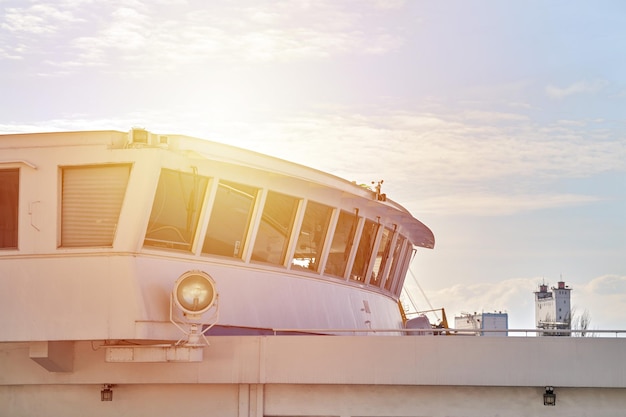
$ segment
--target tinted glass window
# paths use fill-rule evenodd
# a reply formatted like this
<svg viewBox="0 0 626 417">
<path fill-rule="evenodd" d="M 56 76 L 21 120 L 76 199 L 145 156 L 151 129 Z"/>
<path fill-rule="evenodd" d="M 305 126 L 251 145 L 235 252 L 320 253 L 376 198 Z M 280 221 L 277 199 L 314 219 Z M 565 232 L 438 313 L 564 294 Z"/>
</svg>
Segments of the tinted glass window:
<svg viewBox="0 0 626 417">
<path fill-rule="evenodd" d="M 268 192 L 263 211 L 261 221 L 254 244 L 252 256 L 252 260 L 270 263 L 278 265 L 282 265 L 285 260 L 286 252 L 292 230 L 299 199 L 274 192 Z"/>
<path fill-rule="evenodd" d="M 232 257 L 241 258 L 243 251 L 243 246 L 249 227 L 258 190 L 252 187 L 227 181 L 220 181 L 214 203 L 212 208 L 206 236 L 203 247 L 203 253 Z"/>
<path fill-rule="evenodd" d="M 393 258 L 390 272 L 387 279 L 385 283 L 385 289 L 391 291 L 394 280 L 400 266 L 403 257 L 402 249 L 404 244 L 405 238 L 402 236 L 397 236 L 395 248 L 394 246 Z"/>
<path fill-rule="evenodd" d="M 300 268 L 309 270 L 318 271 L 320 263 L 320 257 L 333 210 L 329 207 L 315 202 L 308 202 L 300 232 L 292 263 L 292 268 Z"/>
<path fill-rule="evenodd" d="M 191 250 L 192 245 L 195 234 L 203 200 L 208 182 L 208 178 L 195 174 L 163 169 L 160 176 L 152 208 L 144 245 L 158 247 L 186 250 Z"/>
<path fill-rule="evenodd" d="M 370 220 L 365 220 L 365 222 L 357 250 L 351 273 L 350 278 L 356 281 L 365 282 L 366 280 L 366 275 L 371 257 L 378 229 L 378 224 Z"/>
<path fill-rule="evenodd" d="M 370 281 L 370 285 L 380 287 L 382 280 L 382 275 L 384 272 L 387 261 L 390 254 L 391 244 L 391 240 L 393 232 L 389 229 L 385 228 L 383 231 L 382 237 L 379 246 L 374 263 L 372 274 Z"/>
<path fill-rule="evenodd" d="M 408 241 L 405 248 L 402 252 L 401 258 L 402 260 L 395 272 L 394 279 L 394 283 L 390 290 L 395 294 L 399 296 L 402 290 L 406 274 L 408 270 L 411 259 L 411 256 L 413 252 L 413 246 Z"/>
<path fill-rule="evenodd" d="M 0 249 L 8 249 L 17 248 L 18 236 L 18 216 L 19 194 L 19 169 L 5 169 L 0 171 Z"/>
<path fill-rule="evenodd" d="M 341 210 L 338 221 L 333 237 L 325 269 L 326 274 L 342 277 L 344 276 L 348 259 L 352 248 L 354 236 L 358 219 L 356 215 Z"/>
</svg>

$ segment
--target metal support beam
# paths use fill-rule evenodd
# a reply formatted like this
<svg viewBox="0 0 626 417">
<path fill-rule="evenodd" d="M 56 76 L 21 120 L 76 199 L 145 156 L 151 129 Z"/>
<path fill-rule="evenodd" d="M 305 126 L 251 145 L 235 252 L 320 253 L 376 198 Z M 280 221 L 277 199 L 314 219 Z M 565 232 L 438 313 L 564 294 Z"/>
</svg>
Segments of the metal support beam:
<svg viewBox="0 0 626 417">
<path fill-rule="evenodd" d="M 264 384 L 239 384 L 239 398 L 238 417 L 264 417 Z"/>
<path fill-rule="evenodd" d="M 36 342 L 30 342 L 29 349 L 29 357 L 44 368 L 51 372 L 73 372 L 74 348 L 74 342 L 68 341 L 38 341 Z"/>
<path fill-rule="evenodd" d="M 122 362 L 126 363 L 131 362 L 202 362 L 203 358 L 203 346 L 182 346 L 160 345 L 154 346 L 115 346 L 106 348 L 106 362 Z"/>
</svg>

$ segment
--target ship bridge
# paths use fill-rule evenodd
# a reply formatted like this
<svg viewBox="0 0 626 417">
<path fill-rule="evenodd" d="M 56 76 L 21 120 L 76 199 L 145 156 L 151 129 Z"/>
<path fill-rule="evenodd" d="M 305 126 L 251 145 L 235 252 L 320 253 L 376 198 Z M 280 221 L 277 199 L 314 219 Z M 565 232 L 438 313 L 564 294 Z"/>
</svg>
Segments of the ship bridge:
<svg viewBox="0 0 626 417">
<path fill-rule="evenodd" d="M 126 132 L 105 131 L 7 135 L 0 136 L 0 220 L 0 264 L 2 300 L 0 312 L 4 341 L 117 339 L 130 340 L 177 340 L 177 330 L 171 325 L 168 298 L 177 279 L 189 271 L 200 271 L 213 277 L 219 297 L 220 319 L 212 332 L 261 334 L 273 328 L 403 328 L 397 301 L 416 248 L 433 248 L 434 234 L 402 206 L 383 195 L 379 188 L 374 190 L 304 166 L 219 143 L 177 135 L 158 135 L 139 128 Z M 23 314 L 28 327 L 12 320 L 11 314 L 25 304 L 36 306 Z M 25 287 L 38 289 L 25 293 Z"/>
</svg>

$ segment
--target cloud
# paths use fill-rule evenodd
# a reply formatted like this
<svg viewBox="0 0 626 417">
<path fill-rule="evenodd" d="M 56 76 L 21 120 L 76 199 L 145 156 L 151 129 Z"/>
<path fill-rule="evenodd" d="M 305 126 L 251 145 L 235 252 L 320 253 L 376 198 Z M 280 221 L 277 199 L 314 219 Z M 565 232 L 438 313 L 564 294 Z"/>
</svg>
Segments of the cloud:
<svg viewBox="0 0 626 417">
<path fill-rule="evenodd" d="M 419 204 L 421 214 L 435 213 L 439 215 L 444 214 L 448 215 L 459 214 L 479 216 L 500 216 L 545 209 L 551 209 L 582 205 L 596 202 L 600 200 L 598 197 L 575 194 L 525 194 L 521 195 L 508 193 L 498 194 L 488 192 L 469 194 L 460 192 L 450 195 L 428 197 L 414 204 Z"/>
<path fill-rule="evenodd" d="M 575 120 L 567 120 L 561 119 L 563 120 L 559 120 L 555 123 L 558 125 L 568 126 L 572 126 L 583 127 L 587 125 L 587 121 Z"/>
<path fill-rule="evenodd" d="M 493 283 L 482 282 L 467 284 L 460 284 L 432 291 L 425 291 L 428 301 L 424 299 L 416 289 L 416 284 L 408 280 L 405 284 L 405 289 L 413 293 L 413 301 L 417 303 L 417 310 L 429 310 L 428 302 L 436 308 L 445 308 L 448 319 L 449 325 L 454 326 L 454 316 L 460 316 L 464 313 L 483 312 L 507 312 L 509 316 L 509 328 L 534 328 L 534 297 L 533 292 L 541 280 L 537 278 L 512 278 Z"/>
<path fill-rule="evenodd" d="M 184 71 L 191 65 L 207 65 L 324 60 L 343 55 L 379 55 L 400 48 L 404 42 L 398 25 L 385 25 L 383 17 L 388 13 L 397 13 L 403 2 L 379 0 L 360 4 L 357 9 L 350 3 L 329 1 L 273 2 L 268 1 L 242 2 L 214 1 L 209 8 L 200 1 L 178 2 L 126 2 L 94 3 L 86 2 L 79 9 L 69 1 L 57 3 L 42 3 L 26 7 L 6 8 L 4 17 L 0 17 L 0 28 L 20 39 L 25 47 L 19 51 L 10 47 L 15 41 L 0 46 L 4 56 L 10 57 L 21 53 L 22 58 L 46 55 L 40 44 L 47 41 L 43 37 L 55 34 L 55 46 L 62 48 L 63 53 L 45 58 L 51 73 L 65 75 L 86 67 L 99 67 L 108 72 L 116 72 L 135 76 L 156 75 L 173 70 Z M 371 18 L 376 18 L 377 25 L 370 25 Z"/>
<path fill-rule="evenodd" d="M 607 330 L 626 329 L 626 313 L 624 313 L 624 305 L 626 305 L 626 276 L 613 274 L 609 274 L 593 278 L 586 284 L 574 286 L 572 305 L 576 308 L 577 313 L 581 314 L 587 311 L 591 319 L 591 329 L 602 329 Z"/>
<path fill-rule="evenodd" d="M 509 215 L 522 212 L 590 204 L 600 201 L 600 197 L 590 193 L 564 192 L 554 187 L 560 180 L 592 177 L 600 173 L 626 171 L 625 139 L 613 136 L 591 138 L 584 125 L 558 123 L 544 127 L 533 127 L 533 122 L 522 116 L 518 117 L 496 115 L 490 120 L 485 113 L 480 124 L 473 119 L 468 122 L 465 114 L 457 115 L 410 112 L 403 111 L 372 115 L 336 111 L 332 114 L 308 114 L 297 117 L 287 117 L 277 124 L 255 123 L 253 136 L 241 131 L 236 135 L 223 134 L 244 146 L 330 172 L 347 179 L 365 182 L 394 178 L 385 182 L 385 192 L 392 198 L 419 209 L 420 213 L 487 215 Z M 341 157 L 348 154 L 352 156 L 348 159 Z"/>
<path fill-rule="evenodd" d="M 41 2 L 26 6 L 20 2 L 14 2 L 19 7 L 4 7 L 0 9 L 0 59 L 7 59 L 19 61 L 35 56 L 44 61 L 46 56 L 53 55 L 58 52 L 58 47 L 64 42 L 61 38 L 64 33 L 72 30 L 75 26 L 85 22 L 83 18 L 77 15 L 76 11 L 82 0 L 66 1 L 56 2 Z"/>
<path fill-rule="evenodd" d="M 9 8 L 5 9 L 4 18 L 0 27 L 8 32 L 21 33 L 27 33 L 39 35 L 50 34 L 59 31 L 61 24 L 82 21 L 71 11 L 62 9 L 53 4 L 47 4 L 43 3 L 33 5 L 26 8 Z"/>
<path fill-rule="evenodd" d="M 475 110 L 467 110 L 460 114 L 460 117 L 466 121 L 476 123 L 476 122 L 483 123 L 506 122 L 525 122 L 529 121 L 529 117 L 527 115 L 518 113 L 492 112 Z"/>
<path fill-rule="evenodd" d="M 552 85 L 548 85 L 545 90 L 548 97 L 554 99 L 562 99 L 574 95 L 580 94 L 595 93 L 603 89 L 608 83 L 604 80 L 599 80 L 589 81 L 583 80 L 585 81 L 578 81 L 566 87 L 562 88 L 556 87 Z"/>
<path fill-rule="evenodd" d="M 505 123 L 499 123 L 499 117 L 493 117 L 491 124 L 487 118 L 480 124 L 464 122 L 465 115 L 458 117 L 441 114 L 411 113 L 405 111 L 369 116 L 362 114 L 309 115 L 285 120 L 280 129 L 275 129 L 271 135 L 263 135 L 263 126 L 255 125 L 257 140 L 264 136 L 271 142 L 281 141 L 288 137 L 308 139 L 296 145 L 307 150 L 302 155 L 322 156 L 321 152 L 329 146 L 358 155 L 353 168 L 363 173 L 370 172 L 374 166 L 378 172 L 389 171 L 393 177 L 436 182 L 438 187 L 453 184 L 471 189 L 473 185 L 486 181 L 496 185 L 505 183 L 509 192 L 517 191 L 521 202 L 526 196 L 513 188 L 512 181 L 522 187 L 525 179 L 542 177 L 544 182 L 561 178 L 578 178 L 605 171 L 626 169 L 623 139 L 613 137 L 590 141 L 583 127 L 555 125 L 547 128 L 533 128 L 525 117 L 506 117 Z M 569 204 L 581 198 L 569 195 L 560 197 L 561 202 Z M 297 149 L 284 149 L 284 153 L 292 152 L 297 154 Z M 553 204 L 556 199 L 548 199 L 546 204 Z M 327 165 L 334 163 L 326 157 Z"/>
<path fill-rule="evenodd" d="M 404 0 L 368 0 L 368 2 L 372 4 L 374 7 L 382 9 L 393 9 L 400 8 L 407 2 Z"/>
<path fill-rule="evenodd" d="M 610 275 L 604 275 L 596 278 L 589 282 L 585 287 L 589 293 L 600 295 L 609 295 L 613 296 L 626 297 L 626 276 Z"/>
<path fill-rule="evenodd" d="M 217 101 L 214 105 L 203 101 L 201 118 L 194 103 L 164 110 L 136 111 L 116 120 L 90 120 L 85 116 L 42 122 L 46 130 L 63 124 L 72 129 L 112 128 L 126 130 L 138 123 L 154 131 L 165 133 L 181 133 L 217 140 L 271 155 L 335 174 L 340 177 L 361 183 L 385 180 L 384 191 L 390 198 L 422 214 L 462 214 L 476 216 L 506 216 L 518 213 L 592 204 L 601 201 L 601 196 L 589 191 L 565 191 L 559 188 L 558 181 L 592 177 L 601 173 L 626 171 L 626 139 L 609 134 L 596 137 L 587 132 L 587 123 L 564 123 L 560 121 L 541 127 L 522 115 L 482 113 L 478 118 L 469 118 L 465 112 L 460 114 L 408 111 L 365 112 L 357 113 L 352 109 L 333 108 L 306 112 L 285 112 L 265 118 L 263 113 L 245 114 L 245 106 Z M 223 111 L 225 107 L 233 108 L 231 114 Z"/>
</svg>

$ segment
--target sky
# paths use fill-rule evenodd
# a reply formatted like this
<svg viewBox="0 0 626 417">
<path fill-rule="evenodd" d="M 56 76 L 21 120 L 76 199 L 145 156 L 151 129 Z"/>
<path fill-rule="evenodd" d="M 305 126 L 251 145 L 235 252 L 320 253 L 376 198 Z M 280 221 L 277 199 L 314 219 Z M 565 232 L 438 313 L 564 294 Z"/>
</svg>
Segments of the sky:
<svg viewBox="0 0 626 417">
<path fill-rule="evenodd" d="M 436 238 L 435 250 L 418 249 L 405 286 L 419 310 L 444 307 L 449 318 L 468 312 L 507 311 L 510 328 L 534 328 L 534 292 L 541 282 L 553 286 L 561 279 L 571 286 L 575 314 L 589 313 L 591 329 L 626 329 L 626 5 L 623 1 L 367 0 L 268 1 L 264 0 L 66 0 L 50 1 L 0 0 L 0 133 L 145 128 L 156 133 L 184 134 L 239 146 L 316 168 L 359 183 L 384 180 L 383 191 L 431 228 Z"/>
</svg>

